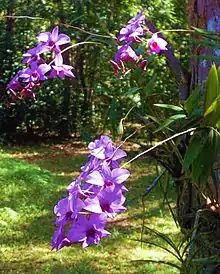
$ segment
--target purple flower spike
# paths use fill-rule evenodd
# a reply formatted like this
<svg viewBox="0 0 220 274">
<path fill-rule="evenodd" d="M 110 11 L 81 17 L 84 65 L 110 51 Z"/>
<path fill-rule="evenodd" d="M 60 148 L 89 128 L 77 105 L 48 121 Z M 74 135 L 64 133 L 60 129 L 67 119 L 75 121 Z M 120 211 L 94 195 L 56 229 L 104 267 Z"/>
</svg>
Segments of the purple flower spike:
<svg viewBox="0 0 220 274">
<path fill-rule="evenodd" d="M 77 221 L 73 223 L 67 235 L 67 237 L 71 242 L 72 243 L 80 242 L 82 243 L 82 247 L 84 248 L 91 244 L 97 244 L 99 243 L 101 238 L 108 236 L 110 233 L 104 229 L 104 228 L 106 224 L 107 218 L 106 214 L 91 214 L 90 216 L 86 216 L 80 215 L 77 220 Z"/>
<path fill-rule="evenodd" d="M 58 26 L 56 26 L 52 31 L 52 33 L 48 32 L 44 32 L 39 34 L 37 37 L 38 40 L 48 47 L 49 50 L 55 50 L 57 53 L 61 51 L 60 50 L 59 46 L 62 45 L 69 43 L 70 43 L 71 40 L 70 40 L 69 36 L 68 36 L 64 34 L 58 34 L 59 30 Z"/>
<path fill-rule="evenodd" d="M 81 174 L 67 187 L 68 196 L 58 202 L 54 209 L 57 218 L 55 223 L 58 227 L 54 234 L 52 242 L 52 248 L 61 249 L 62 247 L 77 243 L 81 243 L 83 248 L 88 246 L 91 244 L 98 244 L 101 238 L 108 236 L 110 233 L 104 229 L 107 221 L 107 217 L 113 218 L 118 213 L 123 213 L 126 209 L 123 205 L 125 201 L 125 198 L 123 194 L 127 189 L 122 183 L 130 176 L 130 172 L 128 170 L 119 168 L 119 163 L 126 154 L 123 150 L 115 147 L 112 143 L 111 138 L 103 135 L 98 139 L 90 143 L 88 147 L 90 150 L 89 160 L 81 169 Z"/>
</svg>

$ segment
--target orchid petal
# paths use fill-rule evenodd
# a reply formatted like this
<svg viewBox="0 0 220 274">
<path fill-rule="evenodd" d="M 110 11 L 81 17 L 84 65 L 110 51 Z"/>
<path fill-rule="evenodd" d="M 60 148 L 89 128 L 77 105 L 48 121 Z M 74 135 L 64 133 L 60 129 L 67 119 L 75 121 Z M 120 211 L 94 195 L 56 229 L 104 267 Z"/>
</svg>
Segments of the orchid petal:
<svg viewBox="0 0 220 274">
<path fill-rule="evenodd" d="M 42 32 L 44 33 L 40 33 L 37 37 L 37 39 L 41 42 L 47 42 L 49 39 L 51 35 L 51 33 L 49 32 Z"/>
<path fill-rule="evenodd" d="M 70 37 L 64 34 L 60 34 L 58 37 L 58 38 L 56 42 L 57 45 L 62 45 L 68 43 L 70 43 L 71 42 Z"/>
<path fill-rule="evenodd" d="M 101 174 L 99 173 L 101 172 L 95 171 L 94 171 L 88 175 L 86 179 L 86 182 L 90 184 L 98 185 L 99 186 L 103 186 L 104 184 L 104 180 Z"/>
<path fill-rule="evenodd" d="M 130 176 L 130 172 L 128 170 L 119 168 L 115 168 L 117 169 L 113 169 L 112 172 L 112 177 L 114 178 L 114 182 L 118 184 L 122 183 L 123 182 Z"/>
<path fill-rule="evenodd" d="M 57 25 L 52 31 L 51 36 L 51 40 L 55 42 L 57 42 L 58 36 L 59 28 Z"/>
</svg>

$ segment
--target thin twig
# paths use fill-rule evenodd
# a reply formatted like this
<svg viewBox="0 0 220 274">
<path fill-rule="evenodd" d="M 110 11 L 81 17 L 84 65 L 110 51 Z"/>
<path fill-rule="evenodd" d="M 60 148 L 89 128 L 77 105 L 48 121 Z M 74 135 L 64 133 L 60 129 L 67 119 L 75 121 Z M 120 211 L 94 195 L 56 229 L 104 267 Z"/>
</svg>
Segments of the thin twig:
<svg viewBox="0 0 220 274">
<path fill-rule="evenodd" d="M 66 51 L 74 47 L 85 44 L 100 44 L 102 43 L 94 42 L 81 42 L 71 45 L 68 47 L 64 49 L 60 52 L 59 53 L 61 54 Z M 49 63 L 50 66 L 53 62 L 54 64 L 55 58 Z"/>
<path fill-rule="evenodd" d="M 139 132 L 140 128 L 144 128 L 146 126 L 141 126 L 141 127 L 137 129 L 122 141 L 120 145 L 116 147 L 116 148 L 112 154 L 107 160 L 109 159 L 113 159 L 112 158 L 120 147 L 130 138 L 137 133 L 138 130 Z"/>
<path fill-rule="evenodd" d="M 79 27 L 74 26 L 67 24 L 61 24 L 68 28 L 72 28 L 80 31 L 81 32 L 91 35 L 91 36 L 103 38 L 112 39 L 116 40 L 117 38 L 114 36 L 110 36 L 104 35 L 93 33 L 89 31 L 87 31 Z"/>
<path fill-rule="evenodd" d="M 180 29 L 169 29 L 165 30 L 157 31 L 156 34 L 158 34 L 166 32 L 190 32 L 188 33 L 192 32 L 196 32 L 194 30 L 190 30 Z"/>
<path fill-rule="evenodd" d="M 5 15 L 7 16 L 3 16 L 3 18 L 9 18 L 22 19 L 26 19 L 37 20 L 41 20 L 46 18 L 37 17 L 25 16 L 21 15 L 23 16 L 13 16 Z"/>
</svg>

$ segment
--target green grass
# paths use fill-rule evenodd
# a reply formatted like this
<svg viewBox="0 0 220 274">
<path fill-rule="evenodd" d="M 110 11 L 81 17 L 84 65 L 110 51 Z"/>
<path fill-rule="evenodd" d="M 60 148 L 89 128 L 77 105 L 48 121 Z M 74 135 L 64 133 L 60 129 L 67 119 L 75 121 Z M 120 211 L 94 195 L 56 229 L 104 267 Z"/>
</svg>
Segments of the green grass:
<svg viewBox="0 0 220 274">
<path fill-rule="evenodd" d="M 58 252 L 51 251 L 50 243 L 54 228 L 53 222 L 55 218 L 53 214 L 53 207 L 57 201 L 66 195 L 66 187 L 79 173 L 80 166 L 87 160 L 82 146 L 71 151 L 67 148 L 52 146 L 47 147 L 39 146 L 32 147 L 5 148 L 1 150 L 0 163 L 1 192 L 0 207 L 0 273 L 78 273 L 82 274 L 99 273 L 113 274 L 126 273 L 154 273 L 159 274 L 178 273 L 175 268 L 159 264 L 134 263 L 135 260 L 147 259 L 167 260 L 176 263 L 175 259 L 162 250 L 147 244 L 141 245 L 140 240 L 143 218 L 145 219 L 145 224 L 164 233 L 173 239 L 179 239 L 179 232 L 174 223 L 167 207 L 163 202 L 161 191 L 159 186 L 148 196 L 145 202 L 146 209 L 143 213 L 141 198 L 144 191 L 152 182 L 155 177 L 155 168 L 151 161 L 138 161 L 130 166 L 132 175 L 126 185 L 129 189 L 127 196 L 127 212 L 110 221 L 107 228 L 112 234 L 109 238 L 104 239 L 100 245 L 83 249 L 78 245 L 63 249 Z M 144 240 L 154 240 L 164 246 L 163 241 L 145 231 Z"/>
</svg>

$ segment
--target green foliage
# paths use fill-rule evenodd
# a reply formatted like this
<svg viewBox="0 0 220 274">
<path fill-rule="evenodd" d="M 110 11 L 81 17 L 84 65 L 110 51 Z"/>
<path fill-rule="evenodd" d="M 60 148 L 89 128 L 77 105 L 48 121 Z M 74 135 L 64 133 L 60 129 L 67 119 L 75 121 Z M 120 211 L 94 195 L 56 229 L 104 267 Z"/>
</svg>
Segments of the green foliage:
<svg viewBox="0 0 220 274">
<path fill-rule="evenodd" d="M 146 114 L 146 101 L 150 93 L 155 94 L 154 103 L 158 102 L 157 94 L 160 89 L 170 104 L 176 96 L 177 85 L 172 77 L 167 77 L 169 71 L 166 67 L 164 59 L 160 58 L 152 61 L 146 73 L 137 72 L 137 76 L 142 84 L 142 88 L 134 87 L 129 75 L 126 79 L 120 80 L 113 75 L 113 71 L 109 60 L 113 58 L 117 48 L 117 44 L 114 38 L 122 26 L 142 8 L 146 8 L 145 13 L 156 25 L 160 30 L 187 26 L 186 15 L 184 11 L 185 1 L 181 0 L 181 5 L 174 0 L 167 0 L 163 3 L 156 1 L 125 0 L 121 1 L 72 1 L 68 0 L 50 1 L 35 0 L 24 6 L 22 1 L 1 1 L 0 26 L 0 61 L 1 65 L 0 78 L 7 84 L 12 76 L 22 67 L 21 63 L 22 55 L 27 49 L 35 46 L 37 34 L 42 31 L 49 31 L 56 25 L 60 25 L 60 30 L 70 36 L 73 43 L 84 41 L 98 42 L 97 44 L 84 46 L 71 49 L 66 57 L 68 62 L 75 67 L 76 80 L 70 81 L 64 81 L 60 80 L 50 81 L 38 89 L 36 102 L 23 103 L 19 110 L 15 107 L 13 112 L 6 107 L 8 98 L 5 97 L 6 104 L 2 103 L 5 114 L 0 121 L 1 132 L 5 132 L 10 136 L 17 131 L 27 131 L 31 134 L 54 134 L 82 136 L 89 136 L 108 130 L 116 129 L 120 121 L 131 107 L 136 106 L 135 112 L 141 112 L 142 115 Z M 176 54 L 186 65 L 188 61 L 186 49 L 187 38 L 179 39 L 179 34 L 167 32 L 167 37 L 172 45 L 177 48 Z M 113 112 L 107 112 L 112 100 L 112 96 L 118 99 L 118 103 L 115 107 L 116 114 L 113 121 L 109 114 Z M 11 131 L 7 131 L 12 121 L 19 120 Z M 127 121 L 134 124 L 135 120 L 131 115 Z M 6 17 L 7 15 L 18 16 L 13 19 Z M 20 110 L 24 115 L 17 119 Z M 5 87 L 0 91 L 5 94 Z M 160 78 L 155 76 L 160 74 Z"/>
<path fill-rule="evenodd" d="M 154 132 L 155 133 L 160 131 L 164 129 L 164 128 L 169 129 L 169 127 L 168 126 L 174 122 L 180 119 L 182 119 L 186 118 L 186 115 L 184 114 L 175 114 L 177 115 L 173 115 L 166 119 Z"/>
<path fill-rule="evenodd" d="M 202 98 L 201 93 L 202 95 L 202 90 L 204 87 L 204 83 L 200 85 L 199 85 L 191 92 L 190 96 L 189 96 L 184 104 L 184 108 L 186 112 L 187 112 L 189 116 L 195 116 L 193 115 L 199 112 L 197 110 L 199 109 L 201 100 Z"/>
<path fill-rule="evenodd" d="M 205 96 L 205 105 L 204 110 L 205 124 L 210 126 L 214 126 L 219 122 L 220 118 L 220 80 L 218 71 L 215 65 L 213 65 L 209 73 L 207 81 L 207 86 Z"/>
<path fill-rule="evenodd" d="M 182 173 L 191 178 L 196 182 L 201 182 L 206 183 L 207 178 L 212 174 L 213 164 L 220 150 L 220 135 L 217 129 L 220 121 L 220 104 L 220 90 L 219 71 L 214 64 L 209 73 L 207 81 L 195 88 L 183 106 L 167 104 L 153 104 L 161 111 L 158 111 L 150 106 L 148 101 L 148 115 L 144 115 L 154 122 L 149 124 L 147 129 L 151 132 L 155 139 L 159 138 L 166 139 L 172 138 L 172 135 L 189 130 L 194 131 L 187 135 L 182 140 L 178 138 L 170 144 L 165 144 L 160 150 L 159 160 L 174 176 L 178 177 Z M 172 160 L 168 160 L 170 156 Z"/>
<path fill-rule="evenodd" d="M 202 258 L 195 259 L 196 254 L 193 253 L 191 258 L 188 258 L 188 251 L 191 246 L 195 243 L 195 238 L 194 240 L 193 235 L 198 228 L 199 227 L 195 227 L 186 233 L 186 235 L 180 239 L 174 241 L 172 238 L 165 234 L 158 231 L 147 226 L 144 226 L 143 236 L 142 243 L 156 247 L 163 250 L 171 256 L 175 258 L 176 264 L 171 261 L 146 259 L 147 260 L 137 260 L 137 262 L 143 263 L 147 263 L 164 264 L 173 267 L 173 269 L 178 269 L 180 273 L 185 274 L 194 274 L 196 270 L 195 266 L 195 262 L 200 264 L 205 261 Z M 145 240 L 146 236 L 150 233 L 152 236 L 152 240 Z M 206 262 L 210 263 L 210 259 L 208 262 L 208 258 L 206 258 Z M 216 260 L 216 256 L 212 259 Z M 158 243 L 158 239 L 161 241 Z"/>
<path fill-rule="evenodd" d="M 200 152 L 203 148 L 207 140 L 208 132 L 207 130 L 202 130 L 204 131 L 196 132 L 195 132 L 191 138 L 185 155 L 183 164 L 183 168 L 187 168 L 191 165 L 192 165 L 194 161 L 197 161 L 198 156 Z"/>
</svg>

